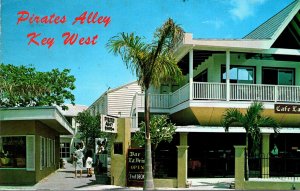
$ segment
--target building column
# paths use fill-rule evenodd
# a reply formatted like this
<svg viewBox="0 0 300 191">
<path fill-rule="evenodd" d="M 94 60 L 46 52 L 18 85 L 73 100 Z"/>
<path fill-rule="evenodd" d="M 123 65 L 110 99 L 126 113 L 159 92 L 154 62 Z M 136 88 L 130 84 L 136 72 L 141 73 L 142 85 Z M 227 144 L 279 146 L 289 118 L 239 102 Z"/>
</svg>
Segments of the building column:
<svg viewBox="0 0 300 191">
<path fill-rule="evenodd" d="M 178 158 L 177 175 L 177 187 L 180 188 L 184 188 L 186 187 L 187 179 L 187 164 L 188 160 L 187 159 L 188 153 L 187 136 L 188 133 L 180 133 L 180 144 L 181 145 L 177 146 L 178 150 Z"/>
<path fill-rule="evenodd" d="M 193 50 L 192 48 L 189 52 L 189 99 L 192 100 L 193 98 Z"/>
<path fill-rule="evenodd" d="M 270 134 L 262 134 L 262 156 L 261 160 L 263 161 L 261 161 L 262 167 L 262 178 L 269 178 L 269 159 L 270 143 Z"/>
<path fill-rule="evenodd" d="M 111 185 L 121 186 L 125 187 L 127 183 L 126 174 L 127 164 L 126 159 L 127 153 L 131 143 L 131 119 L 129 118 L 118 118 L 117 121 L 117 134 L 111 134 L 111 143 L 110 147 L 111 157 L 110 166 L 111 180 Z M 121 143 L 123 149 L 124 149 L 122 154 L 115 154 L 114 147 L 114 143 Z M 107 179 L 107 175 L 100 173 L 101 174 L 96 176 L 98 176 L 96 181 L 101 184 L 105 183 L 105 177 L 104 179 L 103 174 Z"/>
<path fill-rule="evenodd" d="M 227 50 L 226 53 L 226 101 L 229 101 L 230 99 L 230 51 Z"/>
<path fill-rule="evenodd" d="M 246 146 L 234 146 L 235 150 L 235 189 L 239 189 L 243 190 L 244 186 L 245 178 L 245 150 Z"/>
</svg>

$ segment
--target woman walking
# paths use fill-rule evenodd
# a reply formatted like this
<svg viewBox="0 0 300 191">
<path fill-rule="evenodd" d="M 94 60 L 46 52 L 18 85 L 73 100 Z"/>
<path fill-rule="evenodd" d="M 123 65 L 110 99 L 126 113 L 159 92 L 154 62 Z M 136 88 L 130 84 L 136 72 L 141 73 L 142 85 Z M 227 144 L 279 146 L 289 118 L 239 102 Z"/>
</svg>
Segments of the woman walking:
<svg viewBox="0 0 300 191">
<path fill-rule="evenodd" d="M 84 156 L 83 152 L 85 148 L 85 145 L 83 141 L 82 142 L 82 148 L 80 148 L 80 144 L 77 144 L 75 148 L 76 148 L 76 151 L 74 153 L 74 158 L 75 174 L 75 178 L 77 178 L 77 170 L 81 171 L 80 172 L 80 177 L 82 177 L 83 162 L 83 158 Z"/>
</svg>

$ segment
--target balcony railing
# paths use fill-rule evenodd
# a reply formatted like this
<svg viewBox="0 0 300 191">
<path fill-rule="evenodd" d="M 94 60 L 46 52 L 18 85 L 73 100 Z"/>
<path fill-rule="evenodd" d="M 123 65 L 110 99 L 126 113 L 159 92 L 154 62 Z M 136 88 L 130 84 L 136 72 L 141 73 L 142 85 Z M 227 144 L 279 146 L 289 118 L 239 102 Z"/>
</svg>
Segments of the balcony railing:
<svg viewBox="0 0 300 191">
<path fill-rule="evenodd" d="M 281 102 L 300 103 L 300 86 L 269 85 L 259 84 L 230 84 L 230 88 L 229 101 L 253 101 L 276 102 Z M 191 100 L 215 100 L 226 101 L 226 83 L 218 83 L 194 82 L 192 88 L 192 93 Z M 150 94 L 150 108 L 157 108 L 166 109 L 171 108 L 190 99 L 189 90 L 189 84 L 187 84 L 174 92 L 169 94 Z M 137 107 L 144 107 L 144 94 L 138 94 L 137 98 L 136 96 Z"/>
<path fill-rule="evenodd" d="M 193 99 L 201 99 L 226 100 L 226 84 L 224 83 L 208 83 L 194 82 L 193 85 Z"/>
<path fill-rule="evenodd" d="M 169 94 L 150 94 L 150 107 L 153 108 L 169 108 L 169 100 L 170 98 Z M 142 94 L 137 94 L 137 107 L 144 107 L 144 96 L 146 95 Z"/>
<path fill-rule="evenodd" d="M 189 84 L 187 84 L 185 85 L 174 92 L 170 94 L 170 99 L 171 101 L 170 106 L 173 107 L 176 105 L 177 105 L 189 99 Z"/>
</svg>

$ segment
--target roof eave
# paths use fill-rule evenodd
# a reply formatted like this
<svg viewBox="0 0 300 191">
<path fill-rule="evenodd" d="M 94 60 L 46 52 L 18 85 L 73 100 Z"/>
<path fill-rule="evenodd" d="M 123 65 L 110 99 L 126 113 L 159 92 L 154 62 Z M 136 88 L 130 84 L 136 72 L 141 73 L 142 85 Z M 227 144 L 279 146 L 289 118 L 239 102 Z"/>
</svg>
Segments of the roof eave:
<svg viewBox="0 0 300 191">
<path fill-rule="evenodd" d="M 250 52 L 254 52 L 261 51 L 269 49 L 272 43 L 271 39 L 237 39 L 193 39 L 192 34 L 190 33 L 185 33 L 184 37 L 182 41 L 177 47 L 175 51 L 176 59 L 179 60 L 190 50 L 193 49 L 202 50 L 221 51 L 225 51 L 230 50 L 228 51 Z"/>
<path fill-rule="evenodd" d="M 65 118 L 59 111 L 56 107 L 16 107 L 12 108 L 1 108 L 0 111 L 1 115 L 0 116 L 0 121 L 18 121 L 23 120 L 28 121 L 33 120 L 40 121 L 44 123 L 57 131 L 61 134 L 69 135 L 73 135 L 75 133 L 74 132 L 71 126 Z"/>
</svg>

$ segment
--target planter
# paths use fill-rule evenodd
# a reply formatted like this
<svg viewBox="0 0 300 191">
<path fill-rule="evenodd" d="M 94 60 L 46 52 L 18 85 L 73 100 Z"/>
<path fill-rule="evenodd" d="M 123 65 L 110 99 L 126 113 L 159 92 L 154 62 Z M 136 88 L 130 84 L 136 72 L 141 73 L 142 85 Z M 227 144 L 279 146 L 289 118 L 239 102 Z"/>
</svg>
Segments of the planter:
<svg viewBox="0 0 300 191">
<path fill-rule="evenodd" d="M 2 158 L 0 158 L 2 166 L 3 165 L 7 165 L 10 161 L 10 159 L 6 157 Z"/>
</svg>

